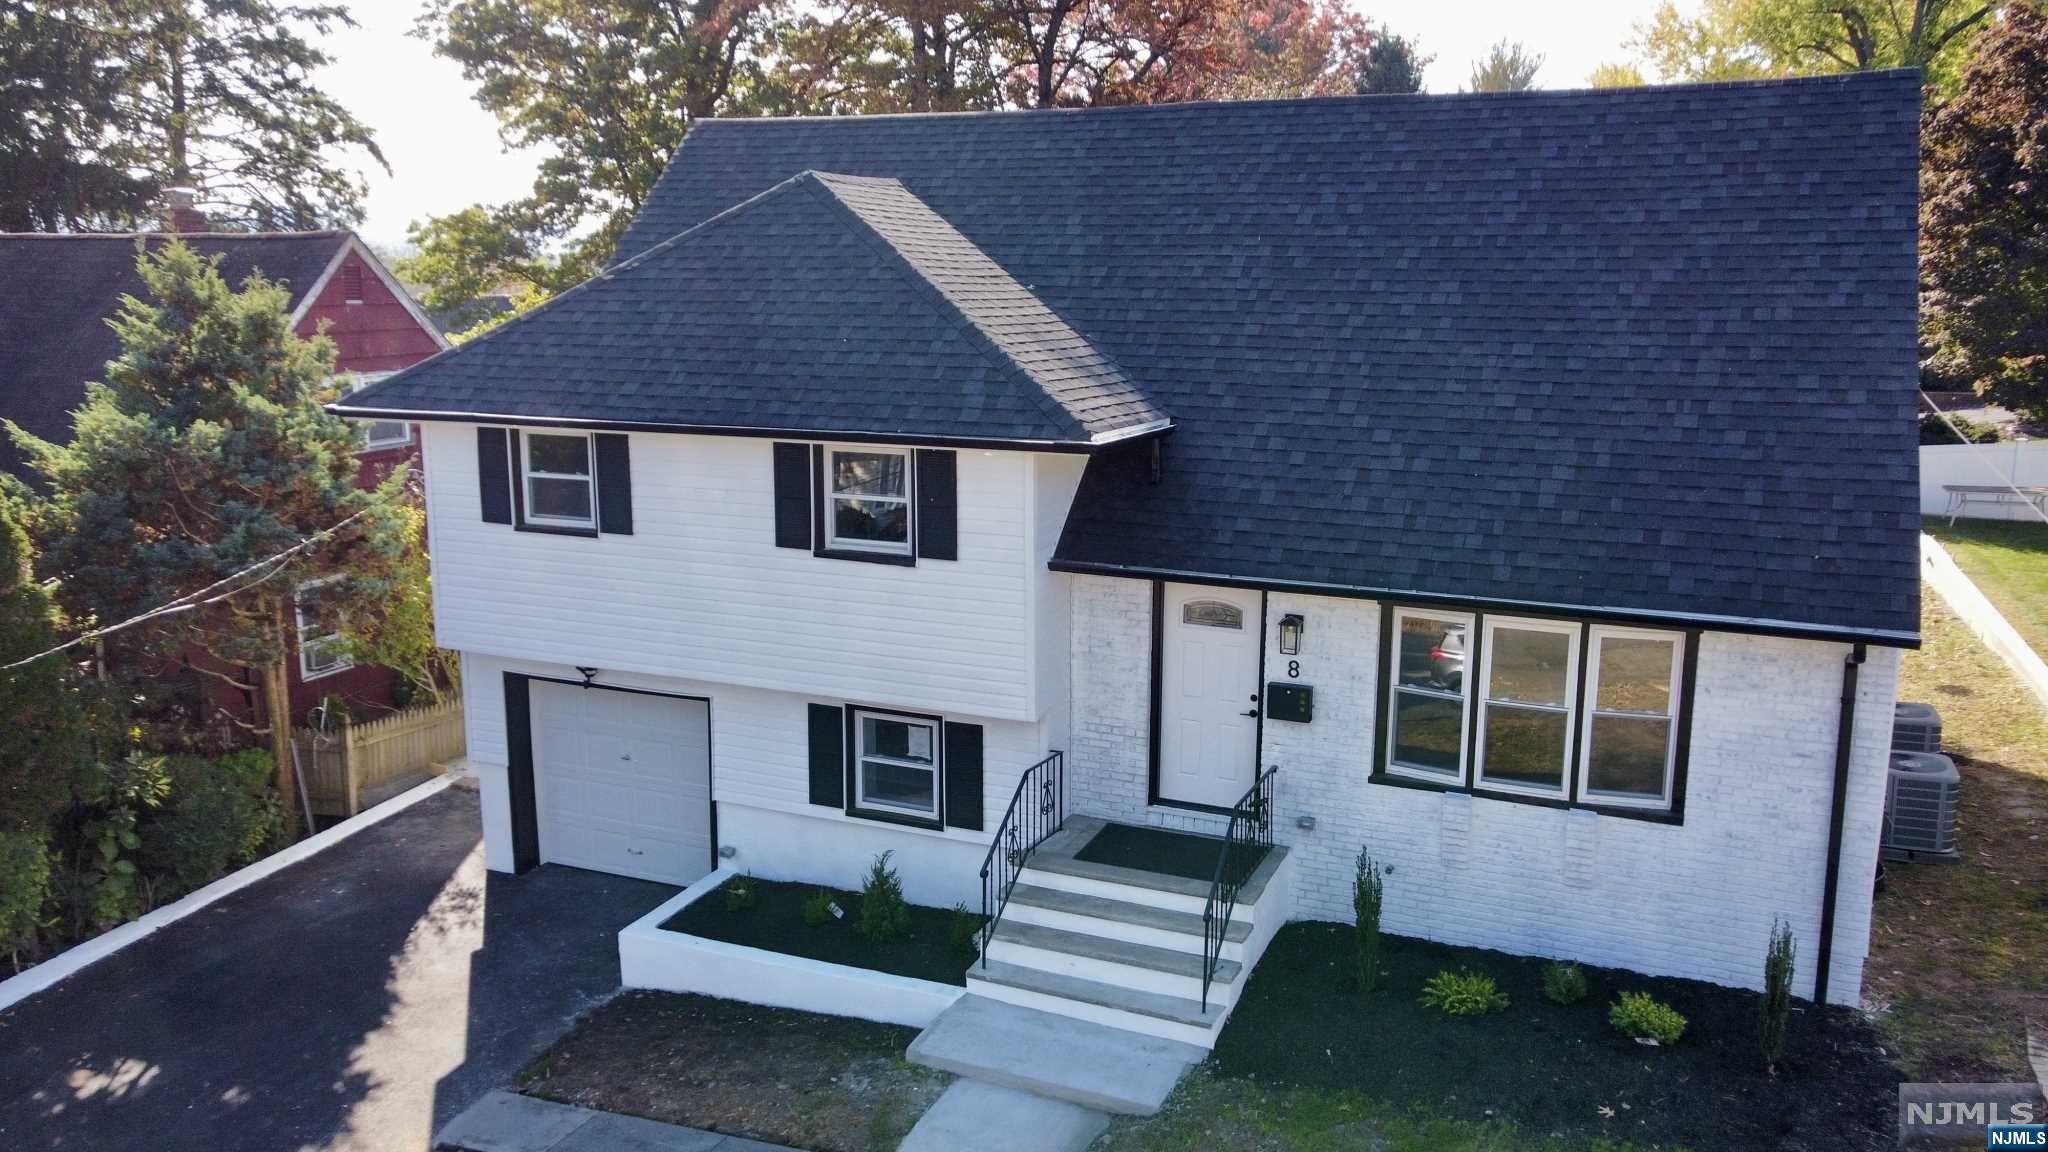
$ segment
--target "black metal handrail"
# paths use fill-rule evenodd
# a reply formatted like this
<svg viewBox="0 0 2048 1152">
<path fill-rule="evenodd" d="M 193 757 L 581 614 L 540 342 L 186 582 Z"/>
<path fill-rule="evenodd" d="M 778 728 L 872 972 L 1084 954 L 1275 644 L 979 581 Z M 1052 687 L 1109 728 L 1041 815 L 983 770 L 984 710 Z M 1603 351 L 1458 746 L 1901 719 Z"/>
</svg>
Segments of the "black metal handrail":
<svg viewBox="0 0 2048 1152">
<path fill-rule="evenodd" d="M 980 931 L 980 963 L 984 967 L 994 931 L 1029 854 L 1064 824 L 1064 790 L 1063 752 L 1056 750 L 1024 771 L 981 867 L 982 893 L 982 925 Z"/>
<path fill-rule="evenodd" d="M 1276 766 L 1265 769 L 1232 808 L 1203 915 L 1204 948 L 1201 1005 L 1204 1012 L 1239 891 L 1267 853 L 1252 853 L 1251 848 L 1271 849 L 1271 817 Z"/>
</svg>

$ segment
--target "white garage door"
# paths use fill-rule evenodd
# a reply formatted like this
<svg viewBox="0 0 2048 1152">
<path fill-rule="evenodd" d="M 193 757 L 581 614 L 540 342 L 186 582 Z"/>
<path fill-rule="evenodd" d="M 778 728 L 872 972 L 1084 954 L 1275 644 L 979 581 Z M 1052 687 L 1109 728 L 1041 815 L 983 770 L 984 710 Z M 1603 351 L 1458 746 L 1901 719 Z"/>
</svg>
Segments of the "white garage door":
<svg viewBox="0 0 2048 1152">
<path fill-rule="evenodd" d="M 704 702 L 638 693 L 532 682 L 530 699 L 537 810 L 542 860 L 686 886 L 711 870 L 708 705 Z"/>
</svg>

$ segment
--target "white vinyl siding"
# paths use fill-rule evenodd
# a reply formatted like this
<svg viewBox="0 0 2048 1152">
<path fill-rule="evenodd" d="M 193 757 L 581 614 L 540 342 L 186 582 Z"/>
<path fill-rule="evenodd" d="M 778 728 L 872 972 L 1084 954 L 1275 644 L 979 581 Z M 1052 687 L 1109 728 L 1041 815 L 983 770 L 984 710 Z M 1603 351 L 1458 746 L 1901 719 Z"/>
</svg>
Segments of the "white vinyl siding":
<svg viewBox="0 0 2048 1152">
<path fill-rule="evenodd" d="M 960 561 L 926 565 L 820 563 L 807 551 L 775 548 L 771 444 L 755 438 L 642 434 L 633 436 L 635 534 L 569 542 L 548 533 L 510 532 L 479 517 L 475 428 L 469 424 L 424 424 L 430 525 L 433 533 L 438 641 L 462 651 L 773 689 L 931 714 L 1037 719 L 1032 643 L 1039 582 L 1053 577 L 1030 557 L 1030 458 L 1022 452 L 962 451 L 957 455 Z"/>
</svg>

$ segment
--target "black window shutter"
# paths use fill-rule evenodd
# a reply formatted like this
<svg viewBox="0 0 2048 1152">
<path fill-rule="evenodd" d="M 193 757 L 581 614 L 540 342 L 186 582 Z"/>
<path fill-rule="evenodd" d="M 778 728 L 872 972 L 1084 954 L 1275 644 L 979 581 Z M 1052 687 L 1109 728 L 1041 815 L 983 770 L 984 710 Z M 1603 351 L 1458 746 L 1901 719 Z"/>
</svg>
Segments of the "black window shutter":
<svg viewBox="0 0 2048 1152">
<path fill-rule="evenodd" d="M 511 489 L 506 429 L 480 426 L 477 430 L 478 476 L 483 521 L 487 523 L 512 524 Z"/>
<path fill-rule="evenodd" d="M 956 453 L 949 450 L 920 450 L 915 453 L 917 501 L 917 554 L 921 559 L 957 560 L 957 520 Z"/>
<path fill-rule="evenodd" d="M 773 447 L 775 540 L 776 547 L 806 549 L 812 548 L 812 527 L 809 452 L 806 444 L 776 443 Z"/>
<path fill-rule="evenodd" d="M 842 708 L 814 703 L 809 705 L 809 803 L 843 809 L 846 765 L 844 748 L 845 734 Z"/>
<path fill-rule="evenodd" d="M 599 433 L 594 436 L 594 450 L 600 533 L 633 534 L 633 524 L 629 445 L 629 437 L 623 434 Z"/>
<path fill-rule="evenodd" d="M 946 722 L 944 726 L 943 742 L 945 795 L 945 825 L 977 831 L 983 828 L 983 726 Z"/>
</svg>

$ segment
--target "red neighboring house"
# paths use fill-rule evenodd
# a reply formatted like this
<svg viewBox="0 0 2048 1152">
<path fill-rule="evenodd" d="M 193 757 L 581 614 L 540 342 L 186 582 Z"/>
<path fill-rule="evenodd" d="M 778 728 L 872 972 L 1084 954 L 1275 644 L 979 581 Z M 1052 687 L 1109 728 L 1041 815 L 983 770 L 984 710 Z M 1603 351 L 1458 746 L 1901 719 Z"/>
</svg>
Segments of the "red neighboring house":
<svg viewBox="0 0 2048 1152">
<path fill-rule="evenodd" d="M 120 347 L 107 321 L 123 295 L 140 295 L 143 287 L 134 269 L 136 244 L 169 240 L 169 230 L 142 234 L 0 234 L 0 414 L 46 439 L 69 439 L 72 412 L 83 402 L 85 383 L 99 378 Z M 324 328 L 338 350 L 337 369 L 365 383 L 424 359 L 447 346 L 434 325 L 366 245 L 350 231 L 239 234 L 190 231 L 191 215 L 176 209 L 166 217 L 183 225 L 176 236 L 205 257 L 220 257 L 222 274 L 234 285 L 256 271 L 287 288 L 296 332 L 309 338 Z M 319 643 L 319 622 L 302 618 L 301 644 L 291 664 L 291 713 L 298 724 L 329 694 L 345 698 L 358 716 L 394 708 L 395 672 L 379 666 L 352 666 Z M 401 462 L 419 464 L 417 428 L 398 422 L 366 423 L 360 483 L 373 486 Z M 200 677 L 206 703 L 249 721 L 261 716 L 260 699 L 210 677 Z M 10 439 L 0 434 L 0 468 L 32 480 Z"/>
</svg>

